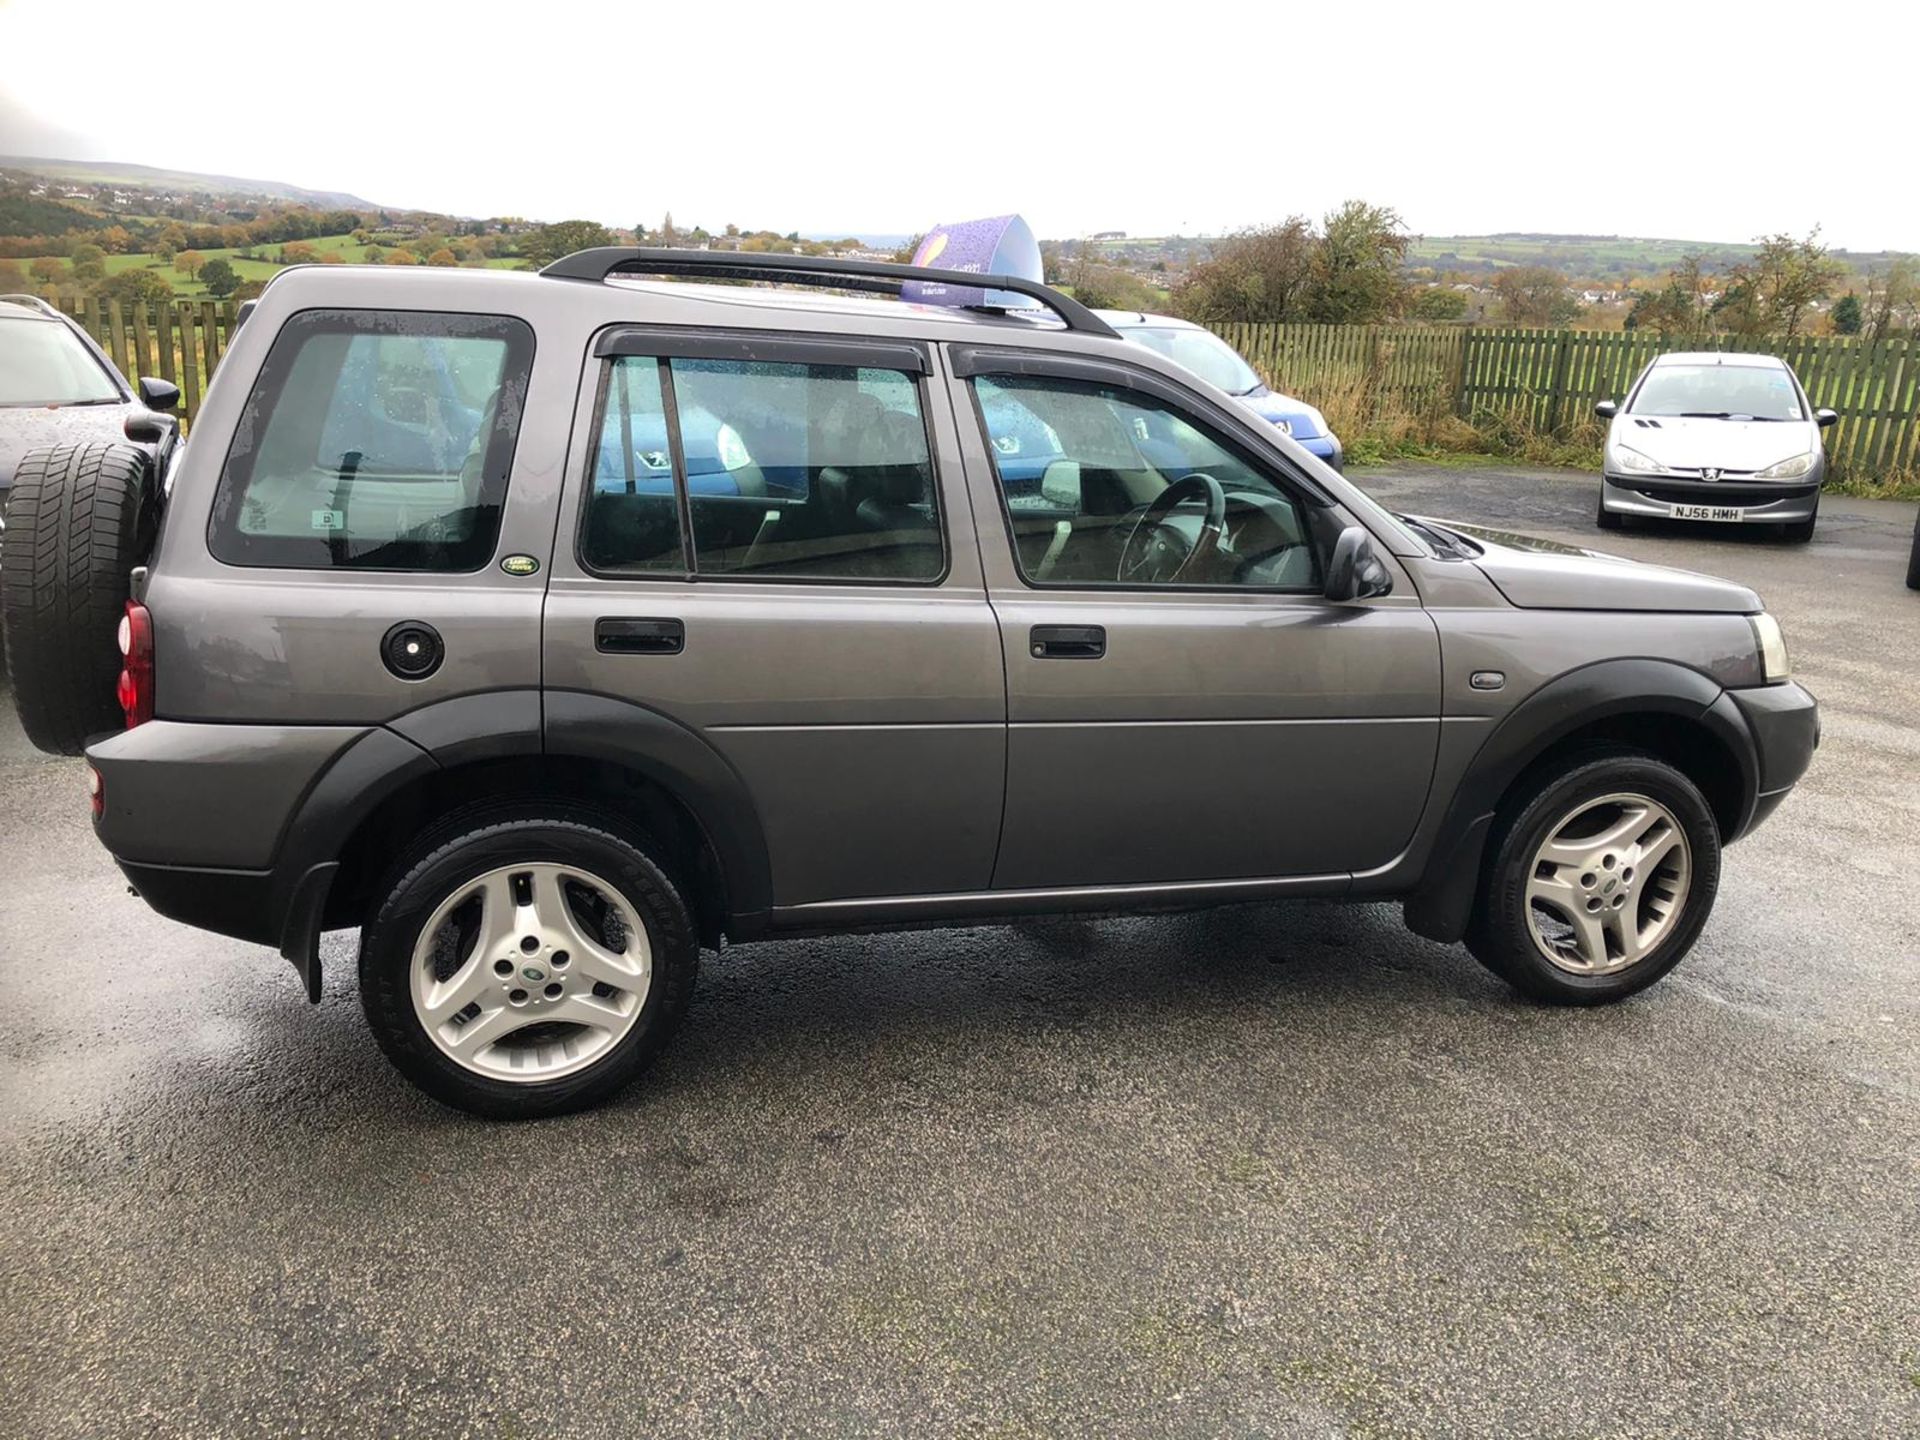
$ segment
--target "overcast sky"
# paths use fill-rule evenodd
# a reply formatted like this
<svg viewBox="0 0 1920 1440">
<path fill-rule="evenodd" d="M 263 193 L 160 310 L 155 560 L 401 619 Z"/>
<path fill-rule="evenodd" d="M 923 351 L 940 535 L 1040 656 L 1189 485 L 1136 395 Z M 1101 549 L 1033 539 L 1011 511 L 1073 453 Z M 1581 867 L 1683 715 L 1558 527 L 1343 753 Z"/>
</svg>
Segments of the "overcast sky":
<svg viewBox="0 0 1920 1440">
<path fill-rule="evenodd" d="M 1820 225 L 1836 247 L 1920 250 L 1911 63 L 1920 17 L 1913 0 L 1838 0 L 1821 8 L 1667 0 L 1659 5 L 1301 4 L 1047 5 L 642 4 L 358 4 L 310 9 L 184 0 L 172 5 L 0 0 L 0 152 L 125 161 L 349 191 L 380 203 L 463 214 L 658 222 L 874 233 L 919 231 L 936 222 L 1017 210 L 1046 238 L 1102 231 L 1211 233 L 1326 210 L 1352 196 L 1395 207 L 1418 234 L 1532 230 L 1733 241 Z M 101 62 L 111 53 L 124 67 L 111 84 Z"/>
</svg>

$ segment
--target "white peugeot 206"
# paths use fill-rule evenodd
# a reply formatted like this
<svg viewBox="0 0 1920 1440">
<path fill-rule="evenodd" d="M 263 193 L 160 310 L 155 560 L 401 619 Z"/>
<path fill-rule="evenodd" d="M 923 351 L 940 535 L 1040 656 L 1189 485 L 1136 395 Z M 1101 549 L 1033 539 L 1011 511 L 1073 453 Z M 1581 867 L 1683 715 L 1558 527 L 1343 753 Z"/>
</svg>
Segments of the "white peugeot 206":
<svg viewBox="0 0 1920 1440">
<path fill-rule="evenodd" d="M 1825 468 L 1821 431 L 1839 418 L 1831 409 L 1814 410 L 1793 369 L 1781 359 L 1758 353 L 1672 353 L 1657 357 L 1639 374 L 1624 403 L 1602 402 L 1594 412 L 1609 421 L 1597 522 L 1602 529 L 1619 529 L 1631 517 L 1776 525 L 1787 539 L 1806 542 L 1813 534 Z"/>
</svg>

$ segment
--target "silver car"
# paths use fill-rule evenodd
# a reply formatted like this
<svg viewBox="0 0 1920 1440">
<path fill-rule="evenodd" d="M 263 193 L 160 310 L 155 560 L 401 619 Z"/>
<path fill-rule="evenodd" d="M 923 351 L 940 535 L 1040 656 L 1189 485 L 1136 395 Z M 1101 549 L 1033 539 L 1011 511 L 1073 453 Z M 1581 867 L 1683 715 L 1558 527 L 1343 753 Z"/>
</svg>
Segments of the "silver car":
<svg viewBox="0 0 1920 1440">
<path fill-rule="evenodd" d="M 1792 368 L 1776 356 L 1750 353 L 1685 352 L 1658 356 L 1640 373 L 1623 405 L 1603 401 L 1594 412 L 1609 421 L 1597 522 L 1602 529 L 1618 529 L 1631 517 L 1742 524 L 1777 524 L 1787 539 L 1805 542 L 1813 533 L 1825 468 L 1821 431 L 1839 418 L 1831 409 L 1814 409 Z"/>
</svg>

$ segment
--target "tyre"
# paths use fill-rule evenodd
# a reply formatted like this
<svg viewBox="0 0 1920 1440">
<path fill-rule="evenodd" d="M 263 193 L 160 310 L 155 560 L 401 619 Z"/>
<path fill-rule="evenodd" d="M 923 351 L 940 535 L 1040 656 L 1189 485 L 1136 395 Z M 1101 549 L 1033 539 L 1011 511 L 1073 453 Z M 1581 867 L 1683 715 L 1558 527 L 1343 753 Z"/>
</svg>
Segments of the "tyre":
<svg viewBox="0 0 1920 1440">
<path fill-rule="evenodd" d="M 1907 588 L 1920 590 L 1920 514 L 1917 514 L 1906 580 Z"/>
<path fill-rule="evenodd" d="M 1605 500 L 1605 490 L 1603 485 L 1596 508 L 1596 526 L 1603 530 L 1615 531 L 1624 529 L 1624 516 L 1608 510 Z"/>
<path fill-rule="evenodd" d="M 90 736 L 121 728 L 125 720 L 115 695 L 121 660 L 115 637 L 129 595 L 130 571 L 145 559 L 156 525 L 150 459 L 144 451 L 128 445 L 97 443 L 30 450 L 17 467 L 6 502 L 6 530 L 0 541 L 0 615 L 10 687 L 25 734 L 37 748 L 54 754 L 79 755 Z"/>
<path fill-rule="evenodd" d="M 1625 998 L 1659 979 L 1685 956 L 1711 912 L 1719 880 L 1721 847 L 1717 822 L 1699 789 L 1676 768 L 1639 751 L 1599 750 L 1582 753 L 1531 780 L 1504 804 L 1496 822 L 1468 945 L 1477 958 L 1521 992 L 1539 1000 L 1572 1005 L 1600 1004 Z"/>
<path fill-rule="evenodd" d="M 592 1106 L 624 1087 L 659 1053 L 685 1011 L 698 970 L 698 946 L 688 907 L 668 873 L 602 818 L 587 812 L 491 810 L 453 818 L 395 866 L 363 938 L 359 968 L 363 1006 L 380 1047 L 407 1078 L 443 1104 L 491 1119 L 537 1118 Z"/>
<path fill-rule="evenodd" d="M 1798 544 L 1810 542 L 1813 536 L 1817 519 L 1817 507 L 1814 513 L 1802 521 L 1783 523 L 1780 528 L 1783 539 L 1788 542 Z"/>
</svg>

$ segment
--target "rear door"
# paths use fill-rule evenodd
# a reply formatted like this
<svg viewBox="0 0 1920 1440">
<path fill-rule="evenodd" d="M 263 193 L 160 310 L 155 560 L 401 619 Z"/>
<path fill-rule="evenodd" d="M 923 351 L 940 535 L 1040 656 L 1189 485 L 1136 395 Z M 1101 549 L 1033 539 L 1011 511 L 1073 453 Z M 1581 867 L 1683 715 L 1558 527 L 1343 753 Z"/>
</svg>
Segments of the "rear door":
<svg viewBox="0 0 1920 1440">
<path fill-rule="evenodd" d="M 1439 727 L 1438 632 L 1397 566 L 1395 593 L 1375 600 L 1334 604 L 1321 596 L 1323 562 L 1347 516 L 1313 497 L 1294 475 L 1160 375 L 1059 354 L 955 347 L 955 409 L 977 419 L 964 444 L 983 530 L 983 570 L 1003 634 L 1009 695 L 1007 796 L 996 889 L 1341 875 L 1388 864 L 1410 840 L 1432 777 Z M 1212 555 L 1180 569 L 1180 557 L 1207 520 L 1206 480 L 1222 494 L 1225 528 Z M 1040 433 L 1052 458 L 1036 481 L 1002 462 Z M 1147 508 L 1178 481 L 1187 496 L 1156 521 Z"/>
<path fill-rule="evenodd" d="M 584 378 L 543 630 L 546 687 L 619 698 L 692 730 L 744 779 L 768 845 L 775 908 L 825 901 L 984 888 L 989 884 L 1003 792 L 1005 703 L 999 634 L 985 592 L 948 409 L 931 403 L 928 351 L 908 342 L 619 327 L 598 336 Z"/>
</svg>

